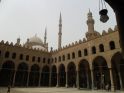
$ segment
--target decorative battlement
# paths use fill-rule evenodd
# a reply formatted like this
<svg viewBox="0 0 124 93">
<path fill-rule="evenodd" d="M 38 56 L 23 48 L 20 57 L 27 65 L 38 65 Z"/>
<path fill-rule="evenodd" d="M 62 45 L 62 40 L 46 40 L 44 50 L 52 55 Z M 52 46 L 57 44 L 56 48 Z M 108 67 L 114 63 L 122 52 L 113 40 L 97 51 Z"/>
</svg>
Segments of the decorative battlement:
<svg viewBox="0 0 124 93">
<path fill-rule="evenodd" d="M 32 50 L 37 51 L 46 52 L 50 52 L 48 51 L 36 48 L 28 47 L 26 47 L 24 43 L 23 45 L 19 44 L 15 43 L 15 44 L 12 42 L 10 42 L 6 41 L 6 43 L 3 39 L 0 43 L 0 45 L 4 45 L 8 46 L 19 47 Z M 76 46 L 80 44 L 88 42 L 88 41 L 90 41 L 85 38 L 84 37 L 81 41 L 81 39 L 78 41 L 73 42 L 68 44 L 69 45 L 66 45 L 59 49 L 49 51 L 52 53 L 56 52 L 69 48 Z M 112 28 L 108 28 L 108 31 L 103 30 L 102 33 L 102 34 L 98 35 L 100 36 L 93 39 L 95 39 L 109 34 L 113 32 L 118 31 L 118 27 L 116 25 L 114 29 L 114 31 Z M 92 38 L 91 40 L 93 40 Z"/>
<path fill-rule="evenodd" d="M 112 28 L 108 28 L 108 31 L 103 30 L 102 32 L 102 36 L 109 34 L 113 32 L 118 31 L 118 29 L 117 24 L 114 28 L 114 31 Z"/>
<path fill-rule="evenodd" d="M 90 41 L 85 38 L 84 37 L 82 41 L 81 39 L 78 41 L 76 41 L 64 46 L 60 49 L 57 49 L 50 52 L 56 53 L 54 52 L 58 52 L 65 49 L 73 47 L 80 44 L 88 42 L 88 41 Z M 108 28 L 108 31 L 103 30 L 101 35 L 100 33 L 99 35 L 100 36 L 93 39 L 99 38 L 103 36 L 107 35 L 114 32 L 118 31 L 118 29 L 116 25 L 114 29 L 114 31 L 112 28 Z M 92 38 L 91 40 L 93 40 Z"/>
<path fill-rule="evenodd" d="M 3 39 L 0 43 L 0 45 L 10 46 L 14 47 L 18 47 L 26 49 L 29 49 L 35 51 L 47 52 L 49 51 L 39 49 L 37 48 L 31 48 L 27 47 L 24 45 L 19 44 L 19 46 L 16 42 L 15 44 L 12 42 L 10 42 L 6 41 L 6 43 Z"/>
</svg>

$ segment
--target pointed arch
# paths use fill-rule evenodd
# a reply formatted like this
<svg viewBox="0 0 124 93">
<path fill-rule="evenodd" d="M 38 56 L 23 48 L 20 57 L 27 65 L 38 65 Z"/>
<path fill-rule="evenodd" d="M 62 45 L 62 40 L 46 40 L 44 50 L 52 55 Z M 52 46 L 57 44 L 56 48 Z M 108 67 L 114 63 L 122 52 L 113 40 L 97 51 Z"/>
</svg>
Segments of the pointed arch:
<svg viewBox="0 0 124 93">
<path fill-rule="evenodd" d="M 81 57 L 82 55 L 81 50 L 78 50 L 78 57 Z"/>
<path fill-rule="evenodd" d="M 109 44 L 110 50 L 112 50 L 116 48 L 115 46 L 115 42 L 114 41 L 110 41 Z"/>
<path fill-rule="evenodd" d="M 67 78 L 68 81 L 68 86 L 71 87 L 76 86 L 76 67 L 74 63 L 75 62 L 70 62 L 67 66 L 67 71 L 68 75 L 67 73 L 68 77 L 67 75 L 68 79 Z"/>
<path fill-rule="evenodd" d="M 61 56 L 58 57 L 59 61 L 60 63 L 61 61 Z"/>
<path fill-rule="evenodd" d="M 2 64 L 2 69 L 0 71 L 0 86 L 5 86 L 12 85 L 14 73 L 15 71 L 15 65 L 13 61 L 9 60 L 5 62 Z"/>
<path fill-rule="evenodd" d="M 28 73 L 28 65 L 25 63 L 23 62 L 18 65 L 15 79 L 15 86 L 26 86 L 27 82 L 25 81 L 27 81 Z"/>
<path fill-rule="evenodd" d="M 75 57 L 75 52 L 72 52 L 72 59 L 76 58 Z"/>
<path fill-rule="evenodd" d="M 94 83 L 93 81 L 95 87 L 98 89 L 105 89 L 105 85 L 109 83 L 110 81 L 110 75 L 108 66 L 106 61 L 104 57 L 100 56 L 96 56 L 98 57 L 94 58 L 92 65 L 93 67 L 92 66 L 93 70 L 93 75 L 94 81 L 93 79 Z"/>
<path fill-rule="evenodd" d="M 84 52 L 84 56 L 87 56 L 88 55 L 88 51 L 85 47 Z"/>
<path fill-rule="evenodd" d="M 124 69 L 124 60 L 121 53 L 119 52 L 118 52 L 116 53 L 112 56 L 111 62 L 112 68 L 112 72 L 113 76 L 114 84 L 116 90 L 120 90 L 122 87 L 124 90 L 124 72 L 123 74 L 124 70 L 123 67 Z"/>
<path fill-rule="evenodd" d="M 55 65 L 52 66 L 51 77 L 51 86 L 56 86 L 57 84 L 57 69 Z"/>
<path fill-rule="evenodd" d="M 88 61 L 84 59 L 83 59 L 79 62 L 78 66 L 79 76 L 79 87 L 82 88 L 91 88 L 91 74 Z"/>
<path fill-rule="evenodd" d="M 29 86 L 38 86 L 39 82 L 39 81 L 40 67 L 36 64 L 35 64 L 31 66 L 31 69 L 29 77 Z"/>
<path fill-rule="evenodd" d="M 94 45 L 92 48 L 92 54 L 96 54 L 96 47 Z"/>
<path fill-rule="evenodd" d="M 7 50 L 5 53 L 5 58 L 9 58 L 10 54 L 9 50 L 8 52 Z"/>
<path fill-rule="evenodd" d="M 65 61 L 65 55 L 62 56 L 63 61 Z"/>
<path fill-rule="evenodd" d="M 99 50 L 100 52 L 104 52 L 104 45 L 102 44 L 99 45 Z"/>
<path fill-rule="evenodd" d="M 50 70 L 49 66 L 45 65 L 42 69 L 41 80 L 41 85 L 44 86 L 49 86 L 49 82 Z"/>
<path fill-rule="evenodd" d="M 58 82 L 59 80 L 59 85 L 60 87 L 64 87 L 65 86 L 66 78 L 65 68 L 64 64 L 60 64 L 59 67 L 59 77 Z"/>
</svg>

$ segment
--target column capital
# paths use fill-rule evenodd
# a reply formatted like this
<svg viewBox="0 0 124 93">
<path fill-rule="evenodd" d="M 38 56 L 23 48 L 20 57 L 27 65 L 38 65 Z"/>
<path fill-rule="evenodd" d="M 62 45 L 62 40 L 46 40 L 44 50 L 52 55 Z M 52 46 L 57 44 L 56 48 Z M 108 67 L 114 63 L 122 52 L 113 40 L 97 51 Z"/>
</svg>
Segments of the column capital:
<svg viewBox="0 0 124 93">
<path fill-rule="evenodd" d="M 107 68 L 110 70 L 112 70 L 112 67 L 109 67 L 111 68 Z"/>
</svg>

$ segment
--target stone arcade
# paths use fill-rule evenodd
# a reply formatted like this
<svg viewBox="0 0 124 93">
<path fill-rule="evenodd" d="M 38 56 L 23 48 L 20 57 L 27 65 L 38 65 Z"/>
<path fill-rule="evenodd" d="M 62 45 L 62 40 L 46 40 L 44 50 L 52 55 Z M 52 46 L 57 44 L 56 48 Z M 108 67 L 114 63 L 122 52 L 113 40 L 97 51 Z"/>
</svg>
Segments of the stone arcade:
<svg viewBox="0 0 124 93">
<path fill-rule="evenodd" d="M 77 41 L 63 47 L 61 46 L 62 40 L 62 18 L 60 13 L 58 40 L 58 48 L 59 49 L 55 50 L 48 51 L 48 43 L 46 42 L 47 36 L 47 34 L 45 30 L 44 43 L 36 34 L 35 36 L 28 39 L 27 38 L 27 42 L 23 45 L 20 44 L 20 40 L 18 37 L 16 45 L 12 43 L 1 41 L 0 44 L 0 86 L 9 86 L 7 85 L 22 87 L 74 87 L 88 89 L 105 89 L 105 85 L 111 82 L 111 89 L 119 90 L 123 90 L 124 88 L 124 61 L 121 52 L 122 51 L 120 47 L 118 29 L 116 25 L 113 31 L 110 27 L 107 31 L 103 31 L 102 34 L 101 34 L 94 29 L 94 24 L 95 22 L 92 16 L 92 14 L 89 10 L 87 23 L 88 27 L 88 33 L 87 31 L 86 36 L 87 37 L 82 40 Z"/>
</svg>

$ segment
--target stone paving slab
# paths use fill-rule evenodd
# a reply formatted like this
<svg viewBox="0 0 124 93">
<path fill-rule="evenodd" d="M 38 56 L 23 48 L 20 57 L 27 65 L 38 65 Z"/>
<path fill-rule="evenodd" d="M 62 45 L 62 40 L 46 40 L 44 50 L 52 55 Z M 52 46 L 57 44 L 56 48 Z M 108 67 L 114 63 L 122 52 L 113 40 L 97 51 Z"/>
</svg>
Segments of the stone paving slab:
<svg viewBox="0 0 124 93">
<path fill-rule="evenodd" d="M 90 92 L 95 93 L 124 93 L 124 91 L 109 92 L 108 92 L 104 90 L 97 90 L 99 91 L 95 90 L 97 91 L 93 90 L 79 90 L 75 88 L 11 88 L 11 92 L 9 93 L 92 93 Z M 0 88 L 0 93 L 7 93 L 7 88 Z"/>
</svg>

